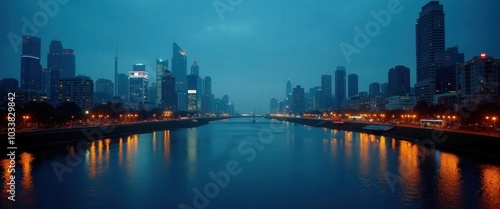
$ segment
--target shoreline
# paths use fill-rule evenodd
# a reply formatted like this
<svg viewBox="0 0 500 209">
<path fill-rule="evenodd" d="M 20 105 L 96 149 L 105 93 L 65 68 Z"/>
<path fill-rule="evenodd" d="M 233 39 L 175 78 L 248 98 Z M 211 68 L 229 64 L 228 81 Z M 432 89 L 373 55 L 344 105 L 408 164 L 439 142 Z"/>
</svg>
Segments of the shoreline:
<svg viewBox="0 0 500 209">
<path fill-rule="evenodd" d="M 36 148 L 52 145 L 69 143 L 83 140 L 92 141 L 101 139 L 133 134 L 137 134 L 165 130 L 170 130 L 182 128 L 190 128 L 202 126 L 214 121 L 226 119 L 225 117 L 216 117 L 212 118 L 196 118 L 183 120 L 151 121 L 138 123 L 116 124 L 105 126 L 79 127 L 75 128 L 55 129 L 24 132 L 16 132 L 15 141 L 17 149 Z M 1 137 L 7 139 L 7 133 L 2 133 Z"/>
<path fill-rule="evenodd" d="M 398 126 L 391 125 L 393 128 L 385 132 L 379 133 L 374 133 L 363 129 L 363 127 L 370 124 L 365 123 L 348 121 L 341 125 L 331 123 L 331 120 L 326 120 L 306 118 L 296 118 L 270 117 L 269 118 L 308 126 L 326 128 L 346 131 L 350 131 L 384 136 L 407 141 L 418 143 L 427 147 L 432 147 L 438 150 L 450 152 L 452 153 L 463 154 L 482 158 L 495 163 L 500 164 L 500 137 L 456 132 L 437 129 L 428 129 L 416 127 Z"/>
</svg>

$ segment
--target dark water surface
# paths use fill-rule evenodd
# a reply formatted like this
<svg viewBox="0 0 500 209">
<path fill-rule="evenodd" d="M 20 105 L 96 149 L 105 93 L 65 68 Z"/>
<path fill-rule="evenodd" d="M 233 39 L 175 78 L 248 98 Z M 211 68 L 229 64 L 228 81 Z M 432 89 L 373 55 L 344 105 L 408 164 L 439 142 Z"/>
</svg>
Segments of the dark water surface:
<svg viewBox="0 0 500 209">
<path fill-rule="evenodd" d="M 247 119 L 231 119 L 196 128 L 161 131 L 118 138 L 97 140 L 87 145 L 83 143 L 60 147 L 50 147 L 43 150 L 18 152 L 16 167 L 16 203 L 7 200 L 9 160 L 2 160 L 2 179 L 4 184 L 1 203 L 3 208 L 349 208 L 497 208 L 500 204 L 500 166 L 483 163 L 469 157 L 429 150 L 409 142 L 373 135 L 324 129 L 262 119 L 255 124 Z"/>
</svg>

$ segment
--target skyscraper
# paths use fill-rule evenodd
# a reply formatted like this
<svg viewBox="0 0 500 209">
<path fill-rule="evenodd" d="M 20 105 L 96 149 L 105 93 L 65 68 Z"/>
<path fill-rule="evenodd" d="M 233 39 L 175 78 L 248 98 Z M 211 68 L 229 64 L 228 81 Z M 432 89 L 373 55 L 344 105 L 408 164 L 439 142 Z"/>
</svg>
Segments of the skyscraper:
<svg viewBox="0 0 500 209">
<path fill-rule="evenodd" d="M 456 71 L 457 65 L 464 62 L 464 54 L 459 52 L 457 44 L 452 47 L 450 47 L 445 50 L 445 66 L 436 72 L 436 94 L 452 93 L 456 91 Z"/>
<path fill-rule="evenodd" d="M 187 110 L 187 61 L 186 52 L 184 51 L 174 42 L 173 45 L 173 56 L 171 60 L 172 60 L 172 73 L 175 77 L 176 83 L 176 89 L 178 92 L 178 106 L 177 106 L 179 110 Z"/>
<path fill-rule="evenodd" d="M 199 94 L 197 90 L 198 88 L 198 76 L 193 74 L 191 74 L 187 76 L 187 84 L 188 90 L 187 88 L 188 98 L 188 111 L 198 111 L 200 110 L 201 102 L 199 99 Z"/>
<path fill-rule="evenodd" d="M 352 97 L 353 96 L 358 95 L 358 86 L 359 88 L 358 79 L 358 75 L 356 74 L 349 74 L 348 77 L 348 97 Z"/>
<path fill-rule="evenodd" d="M 415 91 L 416 95 L 419 99 L 431 104 L 436 90 L 435 72 L 444 66 L 445 50 L 445 24 L 443 6 L 437 1 L 431 1 L 423 7 L 419 15 L 416 26 L 416 66 L 417 78 L 415 86 Z"/>
<path fill-rule="evenodd" d="M 70 78 L 75 77 L 76 73 L 76 67 L 74 51 L 73 49 L 63 49 L 62 62 L 62 68 L 61 66 L 62 71 L 60 73 L 60 78 Z"/>
<path fill-rule="evenodd" d="M 299 85 L 297 85 L 296 88 L 293 89 L 293 94 L 292 92 L 293 98 L 293 102 L 292 111 L 296 114 L 303 112 L 305 109 L 305 102 L 304 89 Z"/>
<path fill-rule="evenodd" d="M 286 84 L 286 94 L 285 98 L 291 98 L 292 94 L 292 85 L 289 79 Z"/>
<path fill-rule="evenodd" d="M 122 73 L 121 73 L 119 74 L 118 75 L 118 82 L 117 86 L 118 90 L 117 92 L 119 97 L 124 100 L 128 100 L 129 98 L 129 88 L 130 88 L 128 76 L 126 74 Z"/>
<path fill-rule="evenodd" d="M 99 78 L 95 83 L 94 103 L 103 103 L 111 100 L 113 96 L 113 82 L 110 80 L 102 78 Z"/>
<path fill-rule="evenodd" d="M 202 105 L 203 113 L 208 113 L 212 112 L 213 108 L 212 107 L 212 82 L 211 77 L 207 76 L 206 76 L 204 80 L 204 97 Z"/>
<path fill-rule="evenodd" d="M 92 109 L 93 103 L 94 83 L 90 77 L 84 76 L 78 76 L 70 78 L 60 79 L 59 90 L 59 104 L 68 101 L 72 101 L 81 107 L 83 111 Z"/>
<path fill-rule="evenodd" d="M 22 46 L 21 65 L 21 88 L 20 86 L 21 91 L 32 92 L 41 92 L 42 88 L 42 72 L 40 63 L 41 47 L 41 42 L 40 38 L 32 36 L 23 36 Z"/>
<path fill-rule="evenodd" d="M 400 65 L 397 66 L 393 68 L 391 68 L 388 72 L 388 91 L 389 95 L 387 96 L 400 96 L 410 94 L 410 69 L 407 67 Z"/>
<path fill-rule="evenodd" d="M 335 72 L 335 107 L 340 109 L 342 101 L 346 99 L 346 70 L 344 66 L 339 66 Z"/>
<path fill-rule="evenodd" d="M 119 77 L 118 76 L 118 61 L 117 50 L 116 48 L 115 56 L 114 61 L 115 59 L 114 68 L 114 96 L 117 97 L 119 96 L 118 87 L 119 87 L 118 84 Z"/>
<path fill-rule="evenodd" d="M 166 70 L 163 75 L 162 78 L 162 85 L 161 83 L 162 89 L 162 97 L 161 95 L 162 104 L 163 108 L 165 108 L 172 111 L 176 111 L 177 109 L 177 93 L 175 89 L 176 84 L 174 75 L 169 72 L 171 71 Z"/>
<path fill-rule="evenodd" d="M 191 67 L 191 74 L 198 76 L 199 76 L 199 67 L 196 61 L 195 59 Z"/>
<path fill-rule="evenodd" d="M 49 88 L 49 97 L 51 101 L 55 104 L 57 104 L 58 100 L 59 80 L 61 78 L 60 75 L 62 70 L 63 58 L 63 47 L 61 41 L 57 40 L 52 40 L 49 47 L 49 52 L 47 55 L 47 67 L 49 71 L 50 75 L 50 80 L 49 78 L 50 83 Z"/>
<path fill-rule="evenodd" d="M 381 92 L 380 88 L 380 84 L 378 82 L 374 82 L 369 85 L 369 95 L 370 97 L 374 97 L 379 96 Z"/>
<path fill-rule="evenodd" d="M 332 107 L 332 78 L 331 74 L 327 73 L 323 73 L 321 79 L 321 86 L 322 92 L 321 99 L 322 103 L 320 106 L 321 109 L 327 109 Z"/>
<path fill-rule="evenodd" d="M 157 104 L 162 104 L 162 85 L 162 81 L 163 73 L 167 71 L 168 69 L 168 60 L 156 59 L 156 72 L 157 78 L 156 76 L 157 98 Z"/>
<path fill-rule="evenodd" d="M 277 99 L 273 97 L 270 101 L 270 112 L 268 113 L 273 114 L 278 113 L 278 101 Z"/>
<path fill-rule="evenodd" d="M 149 77 L 147 72 L 145 70 L 145 65 L 143 64 L 135 64 L 133 67 L 133 71 L 129 71 L 130 101 L 136 103 L 140 103 L 138 104 L 144 103 L 148 101 L 148 81 Z"/>
</svg>

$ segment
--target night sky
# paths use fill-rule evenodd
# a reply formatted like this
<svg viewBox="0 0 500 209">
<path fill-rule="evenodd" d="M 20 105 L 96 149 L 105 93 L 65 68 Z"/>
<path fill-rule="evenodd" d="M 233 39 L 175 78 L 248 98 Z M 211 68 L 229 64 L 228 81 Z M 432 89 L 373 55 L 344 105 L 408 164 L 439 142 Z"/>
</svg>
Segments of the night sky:
<svg viewBox="0 0 500 209">
<path fill-rule="evenodd" d="M 213 92 L 217 98 L 227 94 L 239 113 L 249 112 L 256 108 L 259 112 L 269 111 L 269 101 L 272 96 L 282 100 L 285 95 L 285 85 L 288 78 L 294 87 L 299 84 L 307 89 L 320 85 L 322 73 L 333 73 L 337 66 L 346 66 L 347 74 L 354 73 L 359 74 L 360 91 L 367 91 L 370 82 L 387 82 L 387 70 L 397 65 L 405 65 L 411 69 L 411 84 L 415 84 L 415 25 L 420 9 L 429 1 L 413 0 L 399 0 L 401 13 L 393 14 L 387 27 L 381 26 L 380 32 L 370 39 L 370 43 L 358 53 L 351 56 L 351 62 L 347 61 L 339 46 L 343 42 L 354 46 L 355 26 L 364 30 L 366 24 L 376 19 L 369 12 L 386 10 L 388 3 L 396 0 L 382 0 L 288 1 L 282 0 L 266 1 L 244 0 L 215 1 L 209 0 L 136 0 L 108 1 L 58 0 L 62 3 L 57 12 L 38 28 L 36 35 L 42 39 L 42 67 L 46 67 L 48 47 L 53 38 L 61 40 L 64 48 L 74 48 L 76 57 L 76 74 L 89 75 L 92 79 L 105 78 L 113 80 L 115 49 L 118 45 L 119 73 L 127 73 L 135 63 L 145 63 L 152 79 L 156 75 L 154 68 L 156 58 L 168 59 L 171 67 L 172 45 L 174 41 L 188 53 L 188 71 L 195 57 L 200 67 L 200 76 L 212 76 Z M 500 30 L 497 25 L 500 20 L 500 1 L 494 0 L 471 1 L 443 0 L 446 25 L 446 46 L 450 47 L 456 42 L 467 60 L 483 52 L 500 59 Z M 23 17 L 33 23 L 33 16 L 43 10 L 35 0 L 2 0 L 0 4 L 0 29 L 1 63 L 0 78 L 20 78 L 20 46 L 13 47 L 8 37 L 9 33 L 22 35 Z M 224 13 L 222 20 L 214 7 L 214 2 L 231 10 Z M 50 0 L 39 0 L 44 3 Z"/>
</svg>

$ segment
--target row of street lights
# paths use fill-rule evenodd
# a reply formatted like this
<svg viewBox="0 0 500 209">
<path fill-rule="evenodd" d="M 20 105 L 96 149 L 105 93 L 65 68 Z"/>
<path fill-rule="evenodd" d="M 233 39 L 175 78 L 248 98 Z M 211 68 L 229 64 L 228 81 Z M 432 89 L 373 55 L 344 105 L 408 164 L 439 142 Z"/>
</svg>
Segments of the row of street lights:
<svg viewBox="0 0 500 209">
<path fill-rule="evenodd" d="M 487 121 L 491 119 L 493 122 L 493 129 L 496 129 L 496 121 L 497 117 L 493 116 L 494 117 L 487 116 L 485 117 Z"/>
</svg>

